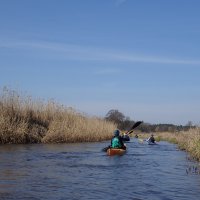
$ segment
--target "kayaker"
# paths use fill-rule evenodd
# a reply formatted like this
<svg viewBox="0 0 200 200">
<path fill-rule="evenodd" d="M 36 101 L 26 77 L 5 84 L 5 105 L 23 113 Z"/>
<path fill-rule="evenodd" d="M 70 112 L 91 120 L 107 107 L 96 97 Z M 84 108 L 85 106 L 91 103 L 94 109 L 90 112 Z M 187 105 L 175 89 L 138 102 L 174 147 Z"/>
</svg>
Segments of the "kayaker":
<svg viewBox="0 0 200 200">
<path fill-rule="evenodd" d="M 155 143 L 155 139 L 153 134 L 151 134 L 151 135 L 147 140 L 147 142 L 154 143 Z"/>
<path fill-rule="evenodd" d="M 130 138 L 128 134 L 125 133 L 121 136 L 123 141 L 130 141 Z"/>
<path fill-rule="evenodd" d="M 120 131 L 118 130 L 116 130 L 113 132 L 114 136 L 111 141 L 111 148 L 117 148 L 126 149 L 126 146 L 124 145 L 122 137 L 120 135 Z"/>
</svg>

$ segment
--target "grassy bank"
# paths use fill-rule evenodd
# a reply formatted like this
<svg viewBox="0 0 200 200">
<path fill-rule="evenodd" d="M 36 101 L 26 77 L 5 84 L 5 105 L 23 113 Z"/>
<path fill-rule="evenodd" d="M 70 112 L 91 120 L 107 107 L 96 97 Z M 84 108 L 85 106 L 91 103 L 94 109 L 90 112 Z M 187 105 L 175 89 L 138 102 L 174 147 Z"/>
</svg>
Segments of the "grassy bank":
<svg viewBox="0 0 200 200">
<path fill-rule="evenodd" d="M 157 139 L 158 140 L 164 140 L 177 144 L 180 149 L 183 150 L 187 151 L 191 156 L 193 158 L 196 160 L 200 161 L 200 128 L 198 127 L 196 128 L 188 130 L 190 131 L 171 133 L 168 132 L 164 133 L 156 133 Z"/>
<path fill-rule="evenodd" d="M 52 101 L 46 102 L 39 100 L 32 100 L 31 97 L 19 95 L 19 93 L 5 88 L 1 90 L 0 99 L 0 144 L 15 144 L 38 143 L 60 143 L 79 142 L 83 142 L 100 141 L 110 139 L 113 131 L 116 125 L 95 117 L 89 117 L 83 114 L 77 112 L 73 109 L 58 104 Z"/>
<path fill-rule="evenodd" d="M 157 142 L 161 141 L 161 140 L 170 142 L 171 143 L 177 144 L 180 149 L 188 152 L 192 158 L 198 161 L 200 161 L 200 128 L 198 127 L 196 128 L 190 129 L 189 131 L 173 132 L 166 132 L 154 133 L 154 136 Z M 139 134 L 139 138 L 147 138 L 151 135 L 149 134 Z"/>
</svg>

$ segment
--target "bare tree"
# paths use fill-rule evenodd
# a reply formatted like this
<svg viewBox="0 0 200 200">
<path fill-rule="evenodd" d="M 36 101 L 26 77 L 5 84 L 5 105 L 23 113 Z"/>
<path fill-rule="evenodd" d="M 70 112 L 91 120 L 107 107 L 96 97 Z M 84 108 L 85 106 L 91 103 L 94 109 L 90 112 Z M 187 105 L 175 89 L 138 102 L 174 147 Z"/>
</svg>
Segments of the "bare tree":
<svg viewBox="0 0 200 200">
<path fill-rule="evenodd" d="M 117 123 L 117 127 L 120 128 L 121 128 L 122 123 L 124 122 L 125 118 L 124 114 L 118 111 L 119 110 L 112 109 L 106 114 L 105 118 L 106 120 L 114 122 L 116 125 Z"/>
</svg>

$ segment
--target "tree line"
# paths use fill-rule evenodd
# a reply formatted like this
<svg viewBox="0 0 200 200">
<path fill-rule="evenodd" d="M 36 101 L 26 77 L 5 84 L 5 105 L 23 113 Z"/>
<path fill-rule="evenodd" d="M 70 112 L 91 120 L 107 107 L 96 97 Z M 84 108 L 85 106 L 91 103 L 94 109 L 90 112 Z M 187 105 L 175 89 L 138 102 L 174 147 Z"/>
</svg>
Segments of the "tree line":
<svg viewBox="0 0 200 200">
<path fill-rule="evenodd" d="M 194 126 L 193 126 L 191 121 L 189 121 L 186 125 L 182 126 L 184 125 L 165 124 L 152 124 L 144 122 L 140 126 L 135 129 L 146 133 L 153 132 L 170 132 L 185 131 L 190 130 L 188 129 L 196 127 Z M 112 109 L 106 114 L 105 119 L 105 120 L 110 121 L 115 123 L 118 129 L 123 130 L 129 130 L 131 126 L 135 123 L 135 121 L 130 119 L 131 118 L 124 115 L 124 114 L 119 111 L 115 109 Z"/>
</svg>

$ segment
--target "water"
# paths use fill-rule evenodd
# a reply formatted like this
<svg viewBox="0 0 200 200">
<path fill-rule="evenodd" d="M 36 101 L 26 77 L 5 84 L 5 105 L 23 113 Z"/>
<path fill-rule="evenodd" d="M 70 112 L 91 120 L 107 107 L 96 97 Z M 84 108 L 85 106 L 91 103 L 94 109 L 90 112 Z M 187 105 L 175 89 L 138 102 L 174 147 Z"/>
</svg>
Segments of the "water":
<svg viewBox="0 0 200 200">
<path fill-rule="evenodd" d="M 200 176 L 194 173 L 188 173 L 188 169 L 197 164 L 188 160 L 186 153 L 177 149 L 176 146 L 165 142 L 160 142 L 159 145 L 150 145 L 139 143 L 136 139 L 132 139 L 130 143 L 127 143 L 128 150 L 126 155 L 110 157 L 100 150 L 110 142 L 75 144 L 59 144 L 11 145 L 4 145 L 0 146 L 0 199 L 11 200 L 11 199 L 50 200 L 65 200 L 63 199 L 76 200 L 80 199 L 87 200 L 91 199 L 114 200 L 122 199 L 143 200 L 200 200 Z"/>
</svg>

